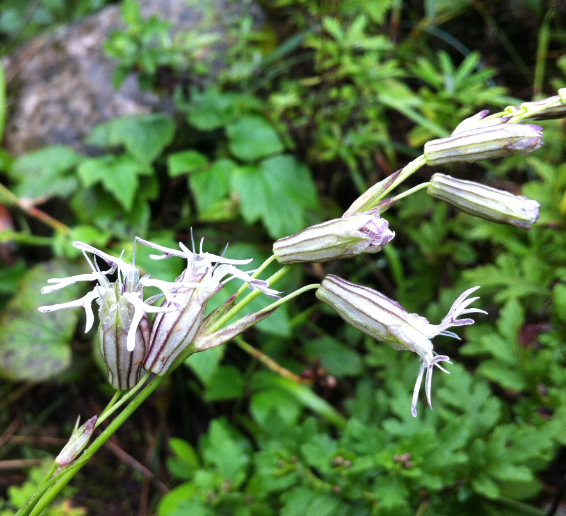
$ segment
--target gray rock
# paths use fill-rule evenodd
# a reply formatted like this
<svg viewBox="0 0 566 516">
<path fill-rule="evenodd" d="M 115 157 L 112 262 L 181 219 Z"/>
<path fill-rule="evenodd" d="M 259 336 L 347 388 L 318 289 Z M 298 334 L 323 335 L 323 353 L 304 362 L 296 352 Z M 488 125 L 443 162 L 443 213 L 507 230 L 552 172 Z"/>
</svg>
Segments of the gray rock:
<svg viewBox="0 0 566 516">
<path fill-rule="evenodd" d="M 50 144 L 65 144 L 83 152 L 89 152 L 82 140 L 94 125 L 121 115 L 151 112 L 156 109 L 167 110 L 169 106 L 153 93 L 140 91 L 135 75 L 129 76 L 118 91 L 113 89 L 111 78 L 117 63 L 105 56 L 102 47 L 111 31 L 123 28 L 119 6 L 111 6 L 74 24 L 27 42 L 3 60 L 8 84 L 8 120 L 5 132 L 4 145 L 9 152 L 19 155 Z M 185 0 L 140 0 L 143 17 L 155 14 L 172 23 L 174 31 L 193 29 L 202 25 L 204 7 L 193 1 L 191 6 L 187 6 Z M 204 0 L 205 5 L 221 15 L 222 20 L 214 20 L 206 31 L 223 31 L 224 21 L 241 13 L 242 3 L 228 0 Z"/>
</svg>

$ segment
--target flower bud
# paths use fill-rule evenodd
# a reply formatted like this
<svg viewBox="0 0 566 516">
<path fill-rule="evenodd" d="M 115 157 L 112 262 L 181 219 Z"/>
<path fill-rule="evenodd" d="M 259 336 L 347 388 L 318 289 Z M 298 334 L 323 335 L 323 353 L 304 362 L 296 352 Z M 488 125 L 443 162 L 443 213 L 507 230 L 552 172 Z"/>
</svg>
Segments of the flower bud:
<svg viewBox="0 0 566 516">
<path fill-rule="evenodd" d="M 527 117 L 533 120 L 543 120 L 558 119 L 566 117 L 566 106 L 561 101 L 560 94 L 552 97 L 547 98 L 536 101 L 525 102 L 517 106 L 509 106 L 505 109 L 505 113 L 515 116 L 527 114 L 531 111 L 535 112 Z M 540 109 L 544 106 L 548 106 L 540 111 L 536 112 L 537 109 Z"/>
<path fill-rule="evenodd" d="M 279 239 L 273 246 L 273 252 L 279 263 L 288 264 L 307 262 L 325 262 L 331 260 L 349 258 L 356 256 L 362 253 L 376 253 L 394 237 L 395 233 L 389 230 L 387 220 L 381 219 L 377 210 L 373 210 L 368 212 L 346 216 L 339 219 L 334 219 L 308 228 L 294 235 Z"/>
<path fill-rule="evenodd" d="M 452 133 L 452 136 L 472 129 L 476 129 L 489 126 L 502 124 L 507 123 L 511 116 L 497 118 L 489 120 L 482 120 L 489 114 L 489 110 L 483 110 L 478 113 L 464 120 L 456 127 Z"/>
<path fill-rule="evenodd" d="M 58 466 L 62 467 L 67 465 L 77 458 L 86 446 L 90 438 L 93 433 L 98 416 L 94 416 L 87 420 L 82 426 L 78 428 L 79 419 L 78 419 L 73 432 L 69 440 L 54 461 Z"/>
<path fill-rule="evenodd" d="M 562 88 L 558 90 L 558 94 L 560 102 L 562 105 L 566 105 L 566 88 Z"/>
<path fill-rule="evenodd" d="M 461 315 L 472 313 L 486 313 L 482 310 L 466 308 L 478 297 L 467 299 L 468 295 L 480 287 L 475 287 L 464 292 L 454 303 L 449 312 L 439 325 L 430 324 L 427 319 L 416 314 L 409 313 L 399 304 L 373 289 L 355 284 L 334 275 L 327 275 L 316 292 L 317 298 L 331 306 L 344 320 L 361 331 L 377 340 L 390 343 L 394 349 L 411 351 L 419 354 L 421 365 L 413 394 L 412 415 L 416 416 L 416 405 L 423 376 L 426 369 L 426 378 L 425 389 L 429 405 L 432 409 L 431 396 L 432 372 L 435 366 L 443 370 L 438 362 L 450 360 L 447 356 L 439 356 L 434 353 L 431 338 L 437 335 L 443 335 L 458 338 L 457 335 L 446 329 L 452 326 L 470 325 L 475 322 L 471 319 L 457 319 Z"/>
<path fill-rule="evenodd" d="M 354 201 L 354 202 L 342 216 L 345 217 L 358 213 L 364 213 L 375 207 L 377 201 L 392 185 L 404 169 L 400 169 L 379 182 L 375 184 Z"/>
<path fill-rule="evenodd" d="M 265 309 L 258 312 L 249 314 L 243 317 L 236 322 L 226 327 L 211 333 L 207 333 L 206 327 L 210 325 L 203 324 L 194 340 L 195 348 L 196 352 L 204 351 L 211 348 L 220 346 L 236 337 L 249 328 L 254 326 L 274 312 L 278 307 L 267 310 Z"/>
<path fill-rule="evenodd" d="M 469 214 L 499 223 L 512 225 L 530 230 L 531 225 L 535 223 L 539 216 L 539 202 L 491 187 L 470 181 L 456 179 L 446 175 L 437 173 L 432 176 L 427 192 L 433 197 L 448 203 Z"/>
<path fill-rule="evenodd" d="M 536 125 L 520 124 L 505 124 L 493 125 L 467 130 L 451 136 L 427 142 L 424 147 L 424 153 L 427 165 L 436 165 L 453 162 L 473 162 L 488 159 L 508 156 L 515 154 L 527 154 L 539 148 L 542 144 L 542 128 Z"/>
<path fill-rule="evenodd" d="M 147 315 L 143 314 L 138 324 L 135 321 L 135 307 L 126 296 L 119 293 L 120 283 L 118 282 L 104 290 L 100 304 L 99 316 L 100 320 L 99 329 L 99 343 L 102 355 L 108 370 L 108 381 L 117 390 L 128 390 L 137 384 L 139 378 L 149 339 L 149 325 Z M 128 341 L 132 341 L 132 334 L 130 330 L 134 324 L 138 325 L 135 330 L 135 345 L 132 351 L 128 351 Z"/>
</svg>

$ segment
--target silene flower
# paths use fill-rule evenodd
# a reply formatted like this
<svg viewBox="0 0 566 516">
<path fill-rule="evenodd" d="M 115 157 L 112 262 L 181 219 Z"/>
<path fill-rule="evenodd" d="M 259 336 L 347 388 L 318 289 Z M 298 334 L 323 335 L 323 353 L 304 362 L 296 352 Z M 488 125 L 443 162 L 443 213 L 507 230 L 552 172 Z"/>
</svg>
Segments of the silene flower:
<svg viewBox="0 0 566 516">
<path fill-rule="evenodd" d="M 542 127 L 531 124 L 515 124 L 488 122 L 487 126 L 479 126 L 477 121 L 467 122 L 473 127 L 461 131 L 447 137 L 429 141 L 424 145 L 424 153 L 426 164 L 431 166 L 454 162 L 471 162 L 508 156 L 516 154 L 524 155 L 534 151 L 542 146 Z M 480 112 L 477 116 L 481 117 L 484 112 Z"/>
<path fill-rule="evenodd" d="M 413 394 L 411 412 L 415 418 L 417 414 L 417 401 L 423 377 L 426 370 L 425 390 L 428 404 L 432 410 L 431 392 L 432 374 L 435 366 L 448 373 L 439 363 L 444 362 L 450 363 L 448 356 L 435 354 L 431 339 L 439 334 L 456 338 L 460 338 L 447 328 L 454 326 L 470 325 L 475 322 L 471 318 L 458 319 L 459 316 L 472 313 L 487 313 L 482 310 L 474 308 L 466 308 L 479 297 L 467 298 L 480 287 L 469 288 L 455 301 L 450 310 L 439 325 L 430 324 L 427 319 L 416 314 L 408 313 L 401 305 L 373 289 L 355 284 L 334 275 L 327 275 L 316 293 L 317 298 L 331 306 L 347 322 L 366 334 L 377 340 L 390 343 L 394 349 L 416 352 L 420 358 L 420 366 Z"/>
<path fill-rule="evenodd" d="M 152 280 L 146 281 L 147 285 L 157 286 L 163 291 L 166 298 L 152 324 L 148 350 L 144 363 L 144 368 L 158 375 L 165 374 L 181 353 L 191 345 L 203 321 L 208 300 L 223 288 L 224 284 L 235 278 L 247 283 L 252 290 L 256 289 L 271 297 L 277 298 L 278 292 L 270 288 L 266 281 L 253 278 L 246 272 L 239 270 L 236 265 L 249 264 L 252 260 L 233 260 L 203 252 L 201 240 L 200 252 L 192 251 L 180 242 L 180 250 L 172 249 L 138 238 L 137 241 L 153 249 L 160 251 L 163 255 L 149 255 L 153 259 L 164 259 L 175 256 L 187 259 L 187 267 L 174 282 Z"/>
<path fill-rule="evenodd" d="M 395 233 L 389 229 L 389 225 L 387 220 L 380 218 L 379 210 L 371 210 L 367 212 L 349 215 L 318 224 L 305 229 L 296 234 L 282 238 L 275 242 L 273 246 L 273 252 L 279 263 L 288 264 L 307 262 L 325 262 L 329 260 L 351 258 L 362 253 L 376 253 L 394 237 Z"/>
<path fill-rule="evenodd" d="M 149 337 L 149 325 L 146 313 L 171 311 L 173 307 L 155 307 L 143 302 L 143 288 L 147 281 L 153 285 L 148 276 L 140 278 L 139 270 L 133 265 L 82 242 L 73 242 L 73 246 L 82 251 L 92 270 L 92 273 L 48 280 L 49 286 L 42 288 L 43 295 L 49 293 L 80 281 L 96 281 L 97 285 L 88 293 L 80 299 L 60 304 L 39 307 L 39 312 L 49 312 L 69 308 L 82 307 L 86 314 L 86 323 L 85 334 L 92 328 L 94 321 L 92 303 L 95 299 L 99 305 L 99 338 L 101 351 L 109 373 L 109 381 L 114 388 L 121 390 L 128 390 L 137 383 L 145 355 Z M 109 265 L 110 269 L 101 272 L 97 263 L 88 257 L 87 252 L 97 256 Z M 112 283 L 107 277 L 116 272 L 117 280 Z"/>
<path fill-rule="evenodd" d="M 430 196 L 448 203 L 469 214 L 488 220 L 502 224 L 507 224 L 530 230 L 532 225 L 538 220 L 540 203 L 521 195 L 515 195 L 509 192 L 471 181 L 457 179 L 447 175 L 437 173 L 432 176 L 427 192 Z"/>
</svg>

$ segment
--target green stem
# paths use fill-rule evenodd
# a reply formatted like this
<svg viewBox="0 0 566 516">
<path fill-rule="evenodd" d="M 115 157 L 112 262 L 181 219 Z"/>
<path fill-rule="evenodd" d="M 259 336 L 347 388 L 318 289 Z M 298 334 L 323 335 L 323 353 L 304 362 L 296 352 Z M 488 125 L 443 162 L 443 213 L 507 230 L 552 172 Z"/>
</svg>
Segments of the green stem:
<svg viewBox="0 0 566 516">
<path fill-rule="evenodd" d="M 424 155 L 419 156 L 419 157 L 412 161 L 404 167 L 401 173 L 393 183 L 374 201 L 373 206 L 377 205 L 377 202 L 385 198 L 387 194 L 420 168 L 426 164 L 426 160 Z"/>
<path fill-rule="evenodd" d="M 391 201 L 397 201 L 414 193 L 420 190 L 428 187 L 432 183 L 428 182 L 425 182 L 409 189 L 402 193 L 392 198 L 391 197 Z"/>
<path fill-rule="evenodd" d="M 112 398 L 107 405 L 102 411 L 100 415 L 101 416 L 102 416 L 111 408 L 112 408 L 121 395 L 123 391 L 117 390 Z"/>
<path fill-rule="evenodd" d="M 214 323 L 208 329 L 206 333 L 209 334 L 218 330 L 252 301 L 261 294 L 261 290 L 253 290 L 236 305 L 228 311 Z M 294 266 L 289 265 L 285 266 L 276 273 L 267 279 L 267 282 L 271 285 L 273 284 L 286 275 Z"/>
<path fill-rule="evenodd" d="M 144 377 L 140 379 L 136 385 L 129 391 L 116 403 L 108 406 L 102 413 L 98 419 L 96 423 L 95 428 L 102 422 L 106 419 L 121 406 L 127 401 L 142 387 L 150 376 L 150 373 L 147 373 Z M 116 398 L 116 394 L 113 399 Z"/>
<path fill-rule="evenodd" d="M 83 457 L 70 468 L 55 478 L 49 483 L 51 488 L 41 498 L 31 513 L 27 511 L 21 512 L 23 508 L 17 513 L 17 516 L 38 516 L 53 500 L 82 467 L 89 462 L 94 455 L 108 440 L 113 434 L 150 394 L 161 385 L 168 375 L 155 377 L 127 406 L 110 424 L 90 446 L 85 451 Z"/>
</svg>

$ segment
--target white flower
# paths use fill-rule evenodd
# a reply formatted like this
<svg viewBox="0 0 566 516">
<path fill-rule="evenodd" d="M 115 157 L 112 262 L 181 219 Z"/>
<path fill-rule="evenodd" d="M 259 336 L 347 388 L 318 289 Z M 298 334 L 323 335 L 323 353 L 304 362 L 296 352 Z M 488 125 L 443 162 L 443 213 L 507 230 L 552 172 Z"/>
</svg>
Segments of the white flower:
<svg viewBox="0 0 566 516">
<path fill-rule="evenodd" d="M 93 290 L 78 300 L 52 305 L 39 307 L 40 312 L 50 312 L 67 308 L 80 307 L 84 308 L 86 315 L 86 322 L 85 333 L 91 329 L 94 321 L 94 316 L 91 303 L 96 299 L 102 307 L 102 301 L 106 293 L 117 288 L 118 293 L 134 306 L 134 322 L 128 330 L 127 351 L 134 351 L 136 332 L 139 322 L 145 313 L 162 312 L 172 310 L 152 306 L 143 302 L 143 289 L 144 281 L 149 282 L 149 278 L 140 278 L 139 270 L 133 265 L 82 242 L 74 241 L 73 246 L 78 249 L 82 250 L 93 272 L 64 278 L 55 278 L 47 281 L 54 286 L 43 287 L 41 291 L 44 294 L 49 293 L 80 281 L 97 281 L 98 283 Z M 111 268 L 103 273 L 88 257 L 87 252 L 94 254 L 106 262 Z M 113 273 L 117 270 L 118 274 L 117 282 L 110 282 L 106 276 Z"/>
<path fill-rule="evenodd" d="M 226 282 L 236 278 L 248 284 L 252 290 L 258 290 L 271 297 L 278 298 L 278 292 L 270 288 L 266 281 L 253 278 L 246 272 L 239 270 L 236 265 L 248 264 L 251 260 L 233 260 L 203 252 L 201 243 L 199 252 L 189 250 L 184 244 L 180 243 L 180 250 L 172 249 L 138 238 L 137 241 L 164 254 L 149 256 L 154 259 L 164 259 L 174 256 L 187 259 L 187 267 L 175 282 L 167 282 L 143 279 L 139 281 L 147 286 L 158 286 L 164 293 L 166 299 L 162 306 L 164 312 L 170 312 L 167 307 L 172 307 L 174 311 L 170 313 L 160 313 L 154 319 L 149 340 L 149 347 L 144 363 L 144 368 L 156 374 L 165 374 L 178 357 L 193 341 L 203 321 L 208 300 L 221 290 Z"/>
<path fill-rule="evenodd" d="M 426 369 L 425 391 L 429 405 L 432 409 L 431 394 L 432 373 L 435 366 L 443 371 L 447 372 L 439 363 L 444 361 L 450 363 L 447 356 L 435 354 L 431 340 L 437 334 L 459 338 L 456 334 L 446 329 L 450 327 L 474 324 L 473 319 L 457 319 L 462 315 L 472 313 L 487 313 L 483 310 L 467 307 L 479 297 L 467 299 L 470 294 L 476 291 L 479 287 L 468 289 L 455 301 L 449 312 L 439 325 L 430 324 L 427 319 L 416 314 L 409 313 L 398 303 L 372 289 L 355 284 L 334 275 L 327 275 L 317 290 L 317 298 L 333 307 L 344 320 L 377 340 L 390 343 L 395 349 L 413 351 L 419 355 L 421 364 L 414 390 L 411 410 L 413 417 L 417 415 L 416 406 L 423 376 Z"/>
</svg>

